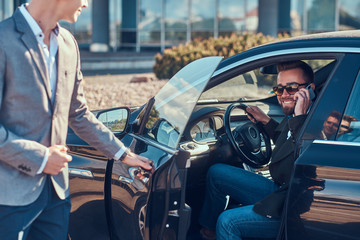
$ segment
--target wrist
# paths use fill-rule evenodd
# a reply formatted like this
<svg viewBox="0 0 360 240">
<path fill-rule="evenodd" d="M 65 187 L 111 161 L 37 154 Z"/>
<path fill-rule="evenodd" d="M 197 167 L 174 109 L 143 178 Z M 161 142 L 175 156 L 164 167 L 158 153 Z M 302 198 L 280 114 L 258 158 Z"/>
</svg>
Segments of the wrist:
<svg viewBox="0 0 360 240">
<path fill-rule="evenodd" d="M 270 122 L 271 118 L 269 117 L 267 117 L 267 118 L 261 121 L 263 125 L 266 125 Z"/>
<path fill-rule="evenodd" d="M 120 156 L 119 161 L 122 161 L 127 157 L 128 153 L 126 151 Z"/>
</svg>

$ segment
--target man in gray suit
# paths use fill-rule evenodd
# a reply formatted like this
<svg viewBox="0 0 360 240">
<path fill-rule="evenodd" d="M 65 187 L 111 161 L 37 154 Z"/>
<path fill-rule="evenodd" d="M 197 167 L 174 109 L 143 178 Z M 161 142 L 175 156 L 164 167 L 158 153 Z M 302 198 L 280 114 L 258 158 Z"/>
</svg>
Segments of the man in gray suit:
<svg viewBox="0 0 360 240">
<path fill-rule="evenodd" d="M 72 160 L 65 146 L 68 125 L 79 136 L 108 157 L 120 160 L 131 166 L 140 166 L 148 170 L 152 169 L 148 159 L 132 153 L 103 125 L 90 113 L 83 95 L 82 78 L 78 46 L 74 38 L 69 32 L 58 25 L 60 19 L 75 23 L 83 8 L 87 7 L 87 0 L 32 0 L 29 4 L 25 4 L 15 11 L 12 17 L 0 23 L 0 239 L 66 239 L 70 208 L 68 170 L 68 162 Z"/>
</svg>

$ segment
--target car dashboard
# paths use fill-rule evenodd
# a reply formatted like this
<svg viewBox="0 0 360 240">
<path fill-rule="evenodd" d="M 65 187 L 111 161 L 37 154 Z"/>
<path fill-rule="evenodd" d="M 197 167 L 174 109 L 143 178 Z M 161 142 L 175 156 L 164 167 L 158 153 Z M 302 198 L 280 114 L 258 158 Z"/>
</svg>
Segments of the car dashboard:
<svg viewBox="0 0 360 240">
<path fill-rule="evenodd" d="M 224 125 L 224 116 L 227 105 L 221 105 L 216 107 L 200 106 L 196 107 L 184 132 L 179 146 L 184 150 L 189 151 L 191 156 L 193 157 L 209 152 L 212 147 L 217 144 L 217 147 L 221 147 L 219 141 L 223 143 L 223 138 L 225 134 Z M 257 106 L 276 120 L 280 122 L 283 117 L 283 114 L 279 105 L 256 102 L 254 103 L 250 103 Z M 231 116 L 230 127 L 233 129 L 240 125 L 249 121 L 244 111 L 240 109 L 235 109 Z"/>
</svg>

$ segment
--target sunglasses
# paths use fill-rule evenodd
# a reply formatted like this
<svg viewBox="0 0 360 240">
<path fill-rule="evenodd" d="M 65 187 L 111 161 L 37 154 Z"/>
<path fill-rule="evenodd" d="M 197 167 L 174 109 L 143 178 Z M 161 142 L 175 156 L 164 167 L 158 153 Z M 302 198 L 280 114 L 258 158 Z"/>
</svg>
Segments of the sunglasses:
<svg viewBox="0 0 360 240">
<path fill-rule="evenodd" d="M 280 96 L 283 94 L 285 88 L 288 94 L 289 93 L 291 95 L 295 94 L 299 89 L 300 86 L 304 86 L 309 84 L 307 83 L 300 84 L 296 83 L 292 83 L 285 86 L 278 85 L 278 86 L 273 87 L 273 93 L 274 93 L 279 96 Z"/>
</svg>

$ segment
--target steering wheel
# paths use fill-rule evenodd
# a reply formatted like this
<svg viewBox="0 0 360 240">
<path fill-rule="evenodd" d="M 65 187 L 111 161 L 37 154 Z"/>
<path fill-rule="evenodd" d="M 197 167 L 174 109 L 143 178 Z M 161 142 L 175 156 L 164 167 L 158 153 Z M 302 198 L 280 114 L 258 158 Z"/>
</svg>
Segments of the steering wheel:
<svg viewBox="0 0 360 240">
<path fill-rule="evenodd" d="M 259 168 L 269 163 L 272 151 L 271 146 L 270 139 L 268 135 L 265 131 L 261 122 L 255 124 L 252 122 L 248 122 L 244 124 L 238 126 L 232 131 L 230 125 L 230 120 L 231 112 L 236 108 L 240 108 L 246 112 L 247 105 L 242 103 L 233 103 L 227 107 L 224 117 L 224 125 L 227 137 L 235 151 L 243 162 L 248 165 L 255 168 Z"/>
</svg>

